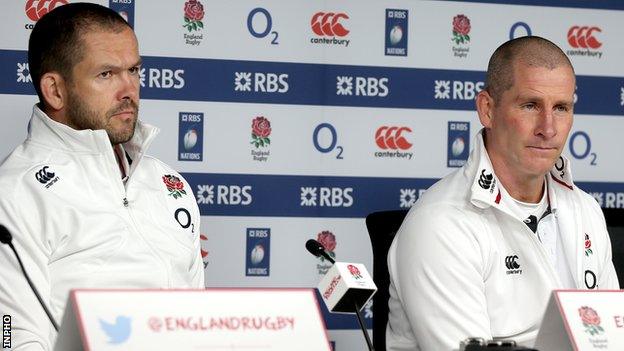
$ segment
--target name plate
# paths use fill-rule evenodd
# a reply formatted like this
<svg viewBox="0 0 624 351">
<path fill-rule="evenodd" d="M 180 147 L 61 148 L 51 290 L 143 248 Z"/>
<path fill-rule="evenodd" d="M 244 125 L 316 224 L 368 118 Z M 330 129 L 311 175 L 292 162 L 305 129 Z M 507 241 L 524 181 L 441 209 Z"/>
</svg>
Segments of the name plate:
<svg viewBox="0 0 624 351">
<path fill-rule="evenodd" d="M 218 288 L 201 290 L 75 290 L 71 292 L 59 335 L 54 350 L 259 350 L 298 350 L 298 345 L 308 350 L 330 351 L 330 346 L 318 303 L 312 289 L 253 289 L 239 288 L 233 289 Z"/>
<path fill-rule="evenodd" d="M 536 340 L 535 349 L 545 350 L 624 350 L 624 290 L 600 290 L 596 291 L 580 290 L 555 290 L 549 301 L 541 327 Z"/>
</svg>

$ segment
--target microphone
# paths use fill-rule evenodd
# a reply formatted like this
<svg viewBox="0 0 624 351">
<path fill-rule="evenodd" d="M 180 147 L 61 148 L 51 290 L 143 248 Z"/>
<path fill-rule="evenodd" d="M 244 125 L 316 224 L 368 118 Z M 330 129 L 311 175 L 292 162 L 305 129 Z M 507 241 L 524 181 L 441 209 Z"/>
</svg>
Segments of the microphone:
<svg viewBox="0 0 624 351">
<path fill-rule="evenodd" d="M 49 319 L 55 330 L 58 332 L 59 328 L 57 324 L 46 306 L 37 290 L 33 284 L 31 280 L 24 267 L 20 257 L 12 243 L 12 236 L 8 230 L 4 225 L 0 224 L 0 241 L 2 244 L 6 244 L 11 248 L 17 259 L 23 273 L 31 289 L 34 293 L 38 301 L 42 307 Z"/>
<path fill-rule="evenodd" d="M 313 255 L 317 257 L 321 256 L 323 257 L 331 263 L 334 264 L 335 260 L 328 255 L 325 250 L 323 245 L 318 242 L 317 240 L 311 239 L 307 241 L 305 245 L 307 250 Z"/>
<path fill-rule="evenodd" d="M 366 268 L 363 264 L 342 262 L 335 262 L 325 251 L 323 246 L 313 238 L 306 242 L 306 249 L 315 256 L 322 256 L 333 264 L 322 279 L 317 288 L 319 291 L 325 304 L 330 312 L 335 313 L 346 313 L 350 314 L 355 313 L 366 340 L 369 350 L 375 351 L 365 326 L 360 311 L 375 293 L 377 288 Z"/>
<path fill-rule="evenodd" d="M 5 244 L 7 244 L 11 245 L 12 237 L 12 236 L 6 227 L 0 224 L 0 243 Z"/>
</svg>

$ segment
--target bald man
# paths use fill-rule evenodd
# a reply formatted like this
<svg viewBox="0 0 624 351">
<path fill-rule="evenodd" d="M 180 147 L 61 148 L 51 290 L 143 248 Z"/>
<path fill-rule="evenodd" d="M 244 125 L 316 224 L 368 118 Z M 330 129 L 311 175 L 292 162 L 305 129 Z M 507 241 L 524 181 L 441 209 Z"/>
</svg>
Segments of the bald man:
<svg viewBox="0 0 624 351">
<path fill-rule="evenodd" d="M 476 139 L 476 144 L 465 166 L 434 184 L 409 212 L 390 249 L 388 259 L 390 278 L 389 322 L 387 328 L 387 350 L 457 350 L 460 341 L 468 337 L 482 337 L 486 339 L 512 339 L 525 346 L 533 346 L 552 289 L 619 289 L 618 281 L 611 259 L 611 245 L 601 209 L 593 198 L 575 186 L 571 176 L 569 161 L 561 155 L 573 121 L 575 74 L 569 59 L 554 43 L 540 37 L 523 37 L 504 43 L 493 53 L 488 66 L 486 88 L 478 94 L 476 102 L 479 119 L 483 126 Z"/>
</svg>

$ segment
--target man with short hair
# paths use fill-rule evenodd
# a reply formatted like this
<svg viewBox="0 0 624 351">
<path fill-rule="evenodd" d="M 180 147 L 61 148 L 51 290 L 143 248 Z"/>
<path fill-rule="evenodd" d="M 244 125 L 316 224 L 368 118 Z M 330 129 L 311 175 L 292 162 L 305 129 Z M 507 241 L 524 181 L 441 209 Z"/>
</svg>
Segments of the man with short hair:
<svg viewBox="0 0 624 351">
<path fill-rule="evenodd" d="M 138 120 L 140 59 L 136 36 L 126 21 L 115 12 L 103 6 L 86 3 L 75 3 L 58 7 L 41 18 L 32 31 L 29 43 L 29 63 L 32 79 L 40 101 L 34 108 L 26 141 L 15 149 L 0 167 L 0 221 L 13 235 L 13 243 L 22 258 L 26 269 L 57 323 L 61 320 L 70 289 L 83 288 L 204 288 L 204 274 L 200 251 L 200 214 L 190 186 L 179 174 L 163 163 L 144 154 L 159 130 Z M 18 263 L 8 246 L 2 245 L 0 249 L 0 314 L 12 316 L 12 350 L 52 350 L 56 333 L 21 273 Z"/>
<path fill-rule="evenodd" d="M 432 186 L 409 212 L 389 251 L 388 262 L 391 282 L 387 334 L 387 350 L 457 350 L 460 341 L 468 337 L 481 337 L 487 339 L 513 339 L 525 346 L 533 346 L 552 289 L 619 289 L 618 282 L 611 258 L 611 247 L 603 215 L 596 201 L 573 184 L 568 160 L 561 154 L 572 125 L 575 85 L 574 70 L 568 58 L 554 43 L 540 37 L 523 37 L 504 43 L 493 53 L 488 67 L 486 88 L 478 94 L 476 104 L 480 121 L 484 127 L 477 137 L 475 148 L 464 166 Z"/>
</svg>

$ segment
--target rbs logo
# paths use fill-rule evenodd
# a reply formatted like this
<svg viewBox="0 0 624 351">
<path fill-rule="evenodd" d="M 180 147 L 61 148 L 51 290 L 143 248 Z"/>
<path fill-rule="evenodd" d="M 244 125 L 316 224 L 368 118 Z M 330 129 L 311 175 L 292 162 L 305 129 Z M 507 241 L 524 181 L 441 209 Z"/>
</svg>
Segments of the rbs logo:
<svg viewBox="0 0 624 351">
<path fill-rule="evenodd" d="M 439 80 L 435 80 L 434 85 L 434 99 L 470 100 L 474 100 L 476 96 L 484 87 L 484 82 L 460 81 Z"/>
<path fill-rule="evenodd" d="M 235 80 L 234 78 L 235 91 L 247 92 L 247 91 L 271 93 L 285 93 L 289 91 L 288 74 L 265 73 L 257 72 L 253 73 L 249 72 L 235 72 Z"/>
<path fill-rule="evenodd" d="M 245 206 L 251 204 L 253 200 L 251 193 L 252 187 L 250 186 L 226 185 L 198 185 L 198 189 L 196 195 L 198 204 L 206 204 L 210 205 L 214 204 L 219 205 L 243 205 Z"/>
<path fill-rule="evenodd" d="M 388 87 L 389 79 L 385 77 L 381 78 L 371 77 L 365 77 L 337 76 L 336 85 L 337 88 L 336 95 L 341 95 L 350 96 L 354 95 L 358 96 L 385 97 L 388 95 L 389 91 Z"/>
<path fill-rule="evenodd" d="M 140 73 L 140 86 L 143 87 L 153 88 L 168 89 L 172 88 L 175 89 L 181 89 L 185 86 L 184 73 L 185 73 L 183 69 L 173 70 L 169 69 L 145 68 L 141 68 Z M 145 74 L 147 69 L 147 75 Z"/>
<path fill-rule="evenodd" d="M 313 207 L 351 207 L 353 204 L 353 188 L 349 187 L 348 188 L 332 187 L 301 187 L 301 201 L 300 206 Z"/>
</svg>

